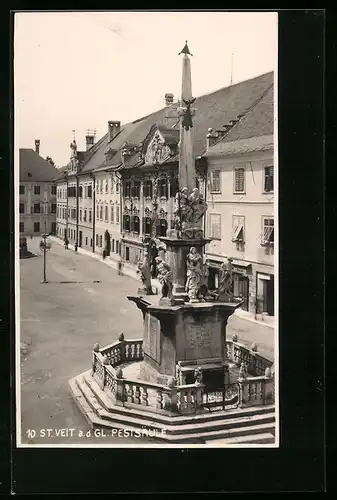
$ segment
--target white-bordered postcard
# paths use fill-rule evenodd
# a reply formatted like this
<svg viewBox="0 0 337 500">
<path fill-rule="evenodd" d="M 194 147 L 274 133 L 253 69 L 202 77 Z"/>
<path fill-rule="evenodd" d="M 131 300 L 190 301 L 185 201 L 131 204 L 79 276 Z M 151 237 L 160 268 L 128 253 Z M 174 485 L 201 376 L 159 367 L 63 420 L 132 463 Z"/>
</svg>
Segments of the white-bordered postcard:
<svg viewBox="0 0 337 500">
<path fill-rule="evenodd" d="M 275 448 L 279 447 L 278 282 L 278 142 L 277 107 L 278 15 L 274 12 L 57 12 L 16 12 L 14 22 L 14 83 L 16 374 L 16 446 L 28 448 L 154 448 L 216 448 Z"/>
</svg>

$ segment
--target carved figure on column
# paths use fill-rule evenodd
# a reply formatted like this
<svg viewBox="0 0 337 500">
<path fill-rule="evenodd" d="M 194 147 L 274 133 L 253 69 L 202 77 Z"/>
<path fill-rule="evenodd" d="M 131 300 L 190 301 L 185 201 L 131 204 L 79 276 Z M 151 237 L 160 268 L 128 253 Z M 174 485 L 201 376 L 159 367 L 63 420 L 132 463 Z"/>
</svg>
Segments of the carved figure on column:
<svg viewBox="0 0 337 500">
<path fill-rule="evenodd" d="M 233 299 L 233 293 L 232 289 L 233 285 L 233 266 L 232 264 L 233 258 L 229 257 L 226 262 L 222 263 L 220 270 L 219 282 L 219 286 L 217 292 L 219 300 L 223 301 L 227 301 L 231 302 Z"/>
<path fill-rule="evenodd" d="M 187 292 L 190 302 L 195 302 L 204 301 L 204 299 L 200 300 L 199 297 L 200 288 L 202 281 L 203 270 L 202 269 L 202 257 L 197 251 L 195 247 L 191 247 L 188 255 L 187 256 L 187 279 L 185 287 L 185 291 Z"/>
<path fill-rule="evenodd" d="M 202 372 L 200 368 L 196 368 L 194 371 L 195 384 L 200 385 L 203 383 L 203 376 Z"/>
<path fill-rule="evenodd" d="M 147 295 L 152 295 L 153 293 L 152 289 L 151 280 L 150 261 L 148 252 L 144 252 L 144 256 L 143 260 L 137 262 L 137 274 L 139 274 L 143 285 L 143 288 L 138 290 L 139 293 L 144 293 Z"/>
<path fill-rule="evenodd" d="M 208 289 L 209 267 L 209 260 L 207 260 L 204 254 L 203 265 L 203 272 L 201 284 L 199 291 L 199 296 L 206 300 L 209 294 Z"/>
<path fill-rule="evenodd" d="M 161 292 L 162 294 L 162 299 L 172 299 L 173 279 L 173 274 L 171 269 L 169 265 L 160 257 L 156 257 L 156 259 L 158 278 L 162 286 Z"/>
<path fill-rule="evenodd" d="M 203 236 L 203 233 L 200 224 L 203 216 L 207 209 L 207 205 L 203 198 L 203 197 L 198 188 L 194 188 L 188 196 L 188 190 L 185 186 L 181 191 L 177 193 L 175 201 L 175 210 L 174 212 L 175 228 L 182 232 L 182 237 L 193 238 L 199 238 Z"/>
</svg>

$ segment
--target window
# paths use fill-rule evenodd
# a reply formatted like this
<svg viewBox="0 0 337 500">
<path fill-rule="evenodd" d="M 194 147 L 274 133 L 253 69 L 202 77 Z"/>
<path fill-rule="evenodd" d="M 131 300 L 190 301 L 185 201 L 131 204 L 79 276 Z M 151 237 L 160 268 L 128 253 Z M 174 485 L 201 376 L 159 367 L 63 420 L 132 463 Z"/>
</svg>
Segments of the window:
<svg viewBox="0 0 337 500">
<path fill-rule="evenodd" d="M 51 195 L 56 195 L 56 188 L 57 190 L 56 186 L 52 185 L 54 186 L 51 186 Z"/>
<path fill-rule="evenodd" d="M 106 180 L 105 183 L 105 192 L 107 195 L 108 191 L 108 180 Z"/>
<path fill-rule="evenodd" d="M 52 203 L 51 206 L 51 213 L 54 214 L 56 213 L 56 209 L 57 205 L 54 203 Z"/>
<path fill-rule="evenodd" d="M 78 190 L 79 188 L 79 195 L 78 193 L 79 198 L 82 198 L 83 196 L 83 186 L 79 186 Z"/>
<path fill-rule="evenodd" d="M 144 186 L 144 196 L 152 198 L 152 182 L 151 180 L 147 180 Z"/>
<path fill-rule="evenodd" d="M 167 199 L 167 180 L 165 179 L 159 179 L 158 184 L 158 191 L 159 197 L 166 197 Z"/>
<path fill-rule="evenodd" d="M 19 188 L 19 193 L 20 195 L 24 195 L 25 193 L 25 187 L 24 185 L 20 185 Z"/>
<path fill-rule="evenodd" d="M 209 223 L 210 237 L 214 239 L 221 239 L 221 215 L 219 214 L 210 214 L 209 219 Z"/>
<path fill-rule="evenodd" d="M 272 166 L 268 166 L 264 168 L 264 192 L 273 192 L 274 190 L 274 167 Z"/>
<path fill-rule="evenodd" d="M 101 249 L 102 247 L 102 235 L 100 235 L 99 240 L 99 245 Z"/>
<path fill-rule="evenodd" d="M 40 213 L 41 209 L 40 207 L 40 203 L 35 203 L 33 208 L 33 212 L 36 213 Z"/>
<path fill-rule="evenodd" d="M 40 231 L 40 223 L 38 222 L 34 222 L 34 231 L 35 233 L 39 233 Z"/>
<path fill-rule="evenodd" d="M 118 203 L 116 206 L 116 223 L 119 223 L 120 219 L 120 211 Z"/>
<path fill-rule="evenodd" d="M 238 167 L 234 169 L 234 192 L 237 193 L 243 193 L 245 190 L 245 168 L 243 167 Z"/>
<path fill-rule="evenodd" d="M 138 216 L 133 216 L 133 231 L 138 234 L 139 234 L 140 230 L 140 220 Z"/>
<path fill-rule="evenodd" d="M 151 235 L 152 223 L 151 218 L 149 217 L 145 217 L 144 220 L 144 234 L 149 235 Z"/>
<path fill-rule="evenodd" d="M 99 244 L 99 236 L 100 235 L 96 234 L 96 246 L 100 245 Z"/>
<path fill-rule="evenodd" d="M 232 227 L 232 242 L 236 242 L 236 249 L 239 251 L 244 251 L 244 216 L 239 216 L 235 215 L 233 216 Z"/>
<path fill-rule="evenodd" d="M 108 222 L 109 220 L 109 219 L 108 208 L 109 208 L 106 204 L 105 209 L 105 222 Z"/>
<path fill-rule="evenodd" d="M 92 221 L 92 209 L 89 209 L 89 223 L 93 222 Z"/>
<path fill-rule="evenodd" d="M 274 219 L 269 217 L 263 217 L 263 229 L 261 245 L 273 245 L 274 243 Z"/>
<path fill-rule="evenodd" d="M 103 191 L 103 180 L 101 180 L 100 183 L 100 192 L 102 195 Z"/>
<path fill-rule="evenodd" d="M 120 185 L 118 181 L 116 181 L 116 194 L 119 194 L 120 190 Z"/>
<path fill-rule="evenodd" d="M 92 187 L 90 184 L 88 187 L 88 198 L 92 198 Z"/>
<path fill-rule="evenodd" d="M 20 203 L 19 206 L 19 212 L 20 214 L 24 214 L 24 203 Z"/>
<path fill-rule="evenodd" d="M 124 196 L 125 198 L 129 198 L 130 197 L 131 185 L 131 184 L 128 180 L 124 185 Z"/>
<path fill-rule="evenodd" d="M 99 220 L 99 206 L 97 203 L 96 208 L 96 220 Z"/>
<path fill-rule="evenodd" d="M 95 187 L 97 194 L 99 191 L 99 183 L 97 179 L 96 182 L 96 189 Z"/>
<path fill-rule="evenodd" d="M 115 250 L 115 241 L 116 240 L 112 239 L 111 244 L 111 251 L 114 252 Z"/>
<path fill-rule="evenodd" d="M 25 232 L 24 231 L 24 222 L 20 222 L 19 225 L 20 234 L 21 233 Z"/>
<path fill-rule="evenodd" d="M 86 222 L 87 222 L 87 209 L 84 209 L 84 214 L 83 221 Z"/>
<path fill-rule="evenodd" d="M 80 209 L 79 212 L 79 220 L 82 221 L 82 209 Z"/>
<path fill-rule="evenodd" d="M 93 240 L 91 237 L 90 242 L 90 246 L 93 247 Z"/>
<path fill-rule="evenodd" d="M 114 205 L 111 205 L 110 213 L 111 219 L 111 223 L 114 223 Z"/>
<path fill-rule="evenodd" d="M 88 246 L 88 237 L 86 237 L 85 240 L 85 245 Z"/>
<path fill-rule="evenodd" d="M 126 231 L 130 231 L 130 216 L 128 215 L 123 215 L 123 230 Z"/>
<path fill-rule="evenodd" d="M 132 186 L 131 189 L 131 196 L 139 198 L 140 196 L 140 183 L 139 181 L 135 181 Z"/>
<path fill-rule="evenodd" d="M 211 171 L 211 192 L 219 192 L 220 194 L 220 169 L 216 169 Z"/>
<path fill-rule="evenodd" d="M 110 182 L 110 189 L 111 195 L 114 191 L 114 178 L 112 175 Z"/>
<path fill-rule="evenodd" d="M 160 219 L 159 230 L 159 236 L 166 236 L 167 227 L 167 223 L 166 219 Z"/>
<path fill-rule="evenodd" d="M 100 213 L 99 211 L 100 214 L 100 218 L 99 216 L 100 220 L 103 220 L 103 205 L 101 205 L 100 208 Z"/>
<path fill-rule="evenodd" d="M 120 241 L 116 240 L 116 253 L 119 254 L 119 242 Z"/>
<path fill-rule="evenodd" d="M 36 185 L 34 187 L 34 194 L 36 195 L 40 195 L 40 186 Z"/>
<path fill-rule="evenodd" d="M 170 181 L 170 197 L 175 197 L 176 193 L 177 193 L 179 188 L 178 183 L 178 179 L 174 178 L 171 178 Z"/>
</svg>

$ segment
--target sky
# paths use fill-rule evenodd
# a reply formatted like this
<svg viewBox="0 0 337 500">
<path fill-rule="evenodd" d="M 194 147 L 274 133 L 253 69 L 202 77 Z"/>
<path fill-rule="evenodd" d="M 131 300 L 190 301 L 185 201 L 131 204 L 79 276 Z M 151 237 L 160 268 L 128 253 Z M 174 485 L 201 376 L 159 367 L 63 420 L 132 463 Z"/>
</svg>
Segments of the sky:
<svg viewBox="0 0 337 500">
<path fill-rule="evenodd" d="M 181 61 L 178 55 L 187 40 L 192 56 L 192 93 L 196 97 L 229 85 L 231 80 L 236 83 L 277 69 L 277 13 L 256 12 L 25 12 L 15 13 L 14 52 L 14 104 L 15 148 L 34 148 L 34 139 L 41 139 L 40 153 L 42 157 L 51 156 L 58 166 L 67 165 L 70 155 L 70 145 L 74 129 L 79 151 L 85 149 L 85 135 L 87 129 L 97 129 L 97 140 L 107 132 L 109 120 L 117 120 L 125 123 L 139 118 L 164 107 L 164 93 L 173 93 L 178 100 L 181 87 Z"/>
</svg>

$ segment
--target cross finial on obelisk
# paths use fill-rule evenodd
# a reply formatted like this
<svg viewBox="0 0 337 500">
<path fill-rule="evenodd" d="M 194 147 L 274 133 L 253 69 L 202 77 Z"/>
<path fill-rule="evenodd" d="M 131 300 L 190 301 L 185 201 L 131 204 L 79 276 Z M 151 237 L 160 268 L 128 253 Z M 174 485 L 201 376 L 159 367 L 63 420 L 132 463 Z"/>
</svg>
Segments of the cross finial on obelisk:
<svg viewBox="0 0 337 500">
<path fill-rule="evenodd" d="M 182 107 L 178 109 L 178 112 L 181 117 L 180 132 L 179 159 L 179 185 L 180 189 L 187 188 L 189 193 L 196 187 L 195 172 L 195 168 L 193 156 L 193 139 L 192 135 L 193 127 L 193 110 L 191 110 L 191 106 L 195 100 L 192 97 L 191 66 L 190 53 L 186 40 L 186 43 L 180 54 L 183 54 L 182 61 L 182 79 L 181 102 Z"/>
</svg>

